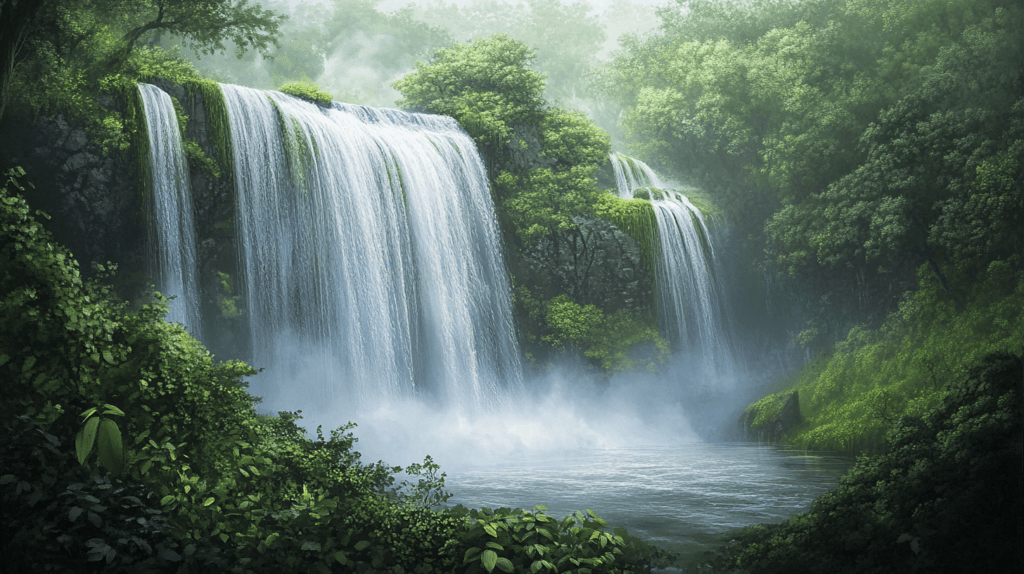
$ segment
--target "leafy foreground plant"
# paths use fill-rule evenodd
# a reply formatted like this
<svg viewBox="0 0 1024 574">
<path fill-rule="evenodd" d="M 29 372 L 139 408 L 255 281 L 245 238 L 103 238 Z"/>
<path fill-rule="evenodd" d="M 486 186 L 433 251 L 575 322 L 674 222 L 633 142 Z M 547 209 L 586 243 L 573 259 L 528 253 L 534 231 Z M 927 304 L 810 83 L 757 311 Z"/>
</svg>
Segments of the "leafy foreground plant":
<svg viewBox="0 0 1024 574">
<path fill-rule="evenodd" d="M 240 361 L 217 362 L 181 325 L 164 322 L 167 301 L 156 293 L 152 303 L 131 311 L 105 287 L 81 278 L 77 263 L 38 223 L 23 200 L 10 192 L 21 188 L 21 169 L 9 171 L 0 192 L 0 345 L 0 437 L 0 545 L 0 561 L 11 572 L 326 572 L 447 574 L 476 567 L 460 560 L 476 543 L 481 521 L 461 507 L 437 511 L 430 509 L 448 499 L 440 469 L 429 457 L 404 469 L 417 483 L 395 482 L 401 467 L 361 463 L 350 424 L 311 440 L 298 425 L 299 413 L 259 414 L 242 378 L 256 372 Z M 574 521 L 562 522 L 543 552 L 554 561 L 548 572 L 586 572 L 593 548 L 609 546 L 623 555 L 590 571 L 611 573 L 648 572 L 659 554 L 635 539 L 589 532 L 585 541 Z M 503 556 L 512 563 L 522 564 L 537 548 L 509 545 Z"/>
<path fill-rule="evenodd" d="M 983 359 L 964 377 L 947 386 L 942 404 L 922 418 L 904 417 L 889 430 L 889 452 L 876 456 L 862 456 L 836 489 L 815 500 L 811 511 L 780 524 L 743 529 L 732 544 L 719 553 L 701 571 L 765 573 L 817 573 L 1010 572 L 1024 564 L 1024 363 L 1021 352 L 992 354 Z"/>
<path fill-rule="evenodd" d="M 591 511 L 572 513 L 560 521 L 543 513 L 545 506 L 534 506 L 534 512 L 506 508 L 470 510 L 467 515 L 473 522 L 463 536 L 463 544 L 469 546 L 465 551 L 463 563 L 468 565 L 466 574 L 489 573 L 495 570 L 510 573 L 558 573 L 601 574 L 650 572 L 651 568 L 670 566 L 677 557 L 627 534 L 624 529 L 616 529 L 614 534 L 604 533 L 607 523 Z"/>
</svg>

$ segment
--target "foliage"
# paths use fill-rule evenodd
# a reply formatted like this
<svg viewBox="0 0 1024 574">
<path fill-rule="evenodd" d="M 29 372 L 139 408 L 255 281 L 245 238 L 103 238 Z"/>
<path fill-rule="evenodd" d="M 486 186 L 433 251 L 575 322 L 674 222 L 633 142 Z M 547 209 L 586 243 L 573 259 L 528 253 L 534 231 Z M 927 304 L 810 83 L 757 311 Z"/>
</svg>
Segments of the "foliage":
<svg viewBox="0 0 1024 574">
<path fill-rule="evenodd" d="M 323 91 L 316 84 L 309 82 L 294 82 L 279 86 L 278 91 L 294 96 L 307 101 L 311 103 L 323 106 L 329 106 L 333 100 L 333 96 L 327 92 Z"/>
<path fill-rule="evenodd" d="M 994 260 L 1006 260 L 1024 245 L 1019 226 L 1009 225 L 1023 217 L 1020 108 L 1023 13 L 1020 4 L 1001 0 L 938 2 L 931 0 L 890 0 L 870 5 L 858 0 L 720 2 L 681 0 L 660 10 L 661 32 L 646 38 L 632 38 L 597 78 L 597 90 L 623 106 L 622 122 L 638 155 L 669 174 L 703 189 L 748 239 L 750 263 L 793 275 L 810 286 L 809 298 L 829 301 L 828 309 L 810 318 L 825 326 L 837 308 L 850 317 L 827 333 L 839 337 L 853 324 L 866 321 L 876 327 L 914 284 L 913 271 L 926 262 L 942 288 L 962 299 L 976 276 Z M 768 252 L 753 248 L 768 239 Z"/>
<path fill-rule="evenodd" d="M 486 38 L 500 32 L 535 49 L 537 54 L 536 68 L 547 75 L 546 96 L 553 101 L 569 102 L 580 97 L 586 76 L 597 64 L 597 55 L 605 38 L 605 26 L 592 11 L 592 7 L 584 3 L 564 3 L 559 0 L 530 0 L 514 3 L 501 0 L 478 0 L 462 4 L 435 2 L 417 7 L 416 17 L 435 26 L 446 28 L 455 41 L 464 42 Z"/>
<path fill-rule="evenodd" d="M 751 431 L 762 431 L 767 430 L 768 425 L 775 420 L 785 405 L 787 400 L 792 396 L 792 393 L 782 392 L 778 392 L 767 396 L 747 406 L 744 410 L 741 420 L 749 420 L 749 426 Z"/>
<path fill-rule="evenodd" d="M 533 512 L 508 508 L 471 510 L 467 513 L 471 524 L 461 537 L 464 553 L 463 564 L 467 564 L 466 574 L 500 571 L 511 573 L 541 572 L 564 573 L 650 573 L 651 569 L 671 566 L 677 557 L 627 534 L 624 529 L 616 529 L 613 535 L 605 532 L 606 522 L 591 511 L 571 513 L 560 521 L 543 513 L 545 506 L 535 506 Z"/>
<path fill-rule="evenodd" d="M 902 416 L 920 416 L 942 400 L 946 383 L 963 375 L 973 363 L 989 353 L 1013 351 L 1024 337 L 1024 273 L 1015 271 L 1012 263 L 996 261 L 991 264 L 974 288 L 968 304 L 962 308 L 950 298 L 924 268 L 920 273 L 922 287 L 877 329 L 854 328 L 829 356 L 822 356 L 802 370 L 778 395 L 772 395 L 749 407 L 760 412 L 776 397 L 800 390 L 802 414 L 806 422 L 785 439 L 803 448 L 854 451 L 882 449 L 886 430 Z"/>
<path fill-rule="evenodd" d="M 599 195 L 593 209 L 595 215 L 612 223 L 637 242 L 640 246 L 644 264 L 650 269 L 655 269 L 655 263 L 660 256 L 660 242 L 657 237 L 658 229 L 656 218 L 653 208 L 648 200 L 640 199 L 624 199 L 610 193 L 604 193 Z"/>
<path fill-rule="evenodd" d="M 1024 479 L 1024 365 L 1018 338 L 1016 355 L 1004 352 L 987 355 L 946 386 L 939 404 L 917 416 L 904 416 L 895 421 L 888 433 L 889 450 L 885 454 L 861 457 L 836 489 L 814 501 L 811 511 L 777 525 L 752 527 L 740 532 L 733 543 L 715 555 L 711 570 L 758 573 L 789 572 L 827 573 L 920 572 L 994 572 L 1016 568 L 1024 558 L 1019 539 L 1024 530 L 1022 486 Z"/>
<path fill-rule="evenodd" d="M 128 149 L 136 130 L 135 125 L 120 117 L 100 96 L 104 94 L 120 97 L 137 82 L 155 76 L 167 78 L 178 83 L 199 78 L 196 69 L 181 58 L 178 52 L 165 50 L 153 45 L 158 36 L 166 34 L 180 39 L 202 53 L 222 52 L 228 39 L 240 53 L 252 48 L 265 54 L 275 41 L 280 17 L 244 0 L 204 0 L 197 2 L 178 0 L 118 0 L 107 2 L 45 0 L 34 4 L 40 9 L 28 23 L 22 22 L 29 34 L 9 78 L 13 105 L 20 112 L 64 114 L 72 121 L 84 126 L 106 151 Z"/>
<path fill-rule="evenodd" d="M 454 117 L 478 143 L 494 139 L 508 140 L 513 134 L 512 125 L 523 122 L 536 122 L 544 102 L 541 96 L 544 88 L 544 77 L 529 67 L 534 57 L 533 51 L 523 44 L 500 33 L 492 37 L 437 50 L 428 63 L 418 62 L 415 71 L 392 85 L 404 95 L 397 103 L 400 107 Z"/>
<path fill-rule="evenodd" d="M 625 308 L 608 315 L 594 304 L 580 305 L 565 295 L 559 295 L 544 303 L 538 302 L 526 288 L 520 288 L 516 294 L 529 307 L 532 317 L 539 322 L 536 337 L 560 351 L 567 351 L 572 355 L 585 357 L 597 364 L 605 371 L 630 371 L 639 369 L 654 371 L 664 362 L 669 353 L 667 343 L 659 334 L 656 328 Z"/>
</svg>

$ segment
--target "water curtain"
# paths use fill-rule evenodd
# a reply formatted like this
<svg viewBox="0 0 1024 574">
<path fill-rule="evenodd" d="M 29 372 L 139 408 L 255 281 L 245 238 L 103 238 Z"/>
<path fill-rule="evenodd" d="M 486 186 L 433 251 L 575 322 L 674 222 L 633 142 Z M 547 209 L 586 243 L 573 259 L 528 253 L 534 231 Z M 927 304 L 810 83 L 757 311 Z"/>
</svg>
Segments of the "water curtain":
<svg viewBox="0 0 1024 574">
<path fill-rule="evenodd" d="M 196 237 L 193 205 L 189 183 L 187 161 L 183 150 L 179 126 L 173 103 L 169 95 L 154 85 L 139 84 L 149 139 L 152 187 L 151 202 L 152 207 L 151 234 L 155 241 L 157 290 L 166 296 L 173 297 L 167 317 L 169 321 L 183 323 L 196 338 L 201 337 L 200 299 L 197 278 Z"/>
<path fill-rule="evenodd" d="M 700 210 L 682 193 L 667 189 L 652 169 L 640 160 L 614 153 L 610 157 L 618 186 L 619 197 L 632 198 L 640 190 L 646 190 L 656 216 L 661 257 L 655 269 L 657 306 L 661 330 L 686 357 L 689 364 L 695 367 L 695 374 L 714 380 L 730 380 L 735 372 L 735 359 L 728 333 L 728 314 L 719 280 L 718 264 L 708 227 Z"/>
<path fill-rule="evenodd" d="M 332 107 L 323 107 L 277 92 L 222 85 L 232 133 L 237 194 L 236 229 L 244 293 L 248 302 L 253 361 L 259 366 L 290 375 L 289 389 L 259 389 L 264 395 L 300 393 L 305 399 L 330 403 L 342 400 L 370 405 L 420 393 L 457 409 L 496 404 L 522 381 L 511 309 L 510 288 L 484 166 L 470 137 L 450 118 L 335 103 Z"/>
</svg>

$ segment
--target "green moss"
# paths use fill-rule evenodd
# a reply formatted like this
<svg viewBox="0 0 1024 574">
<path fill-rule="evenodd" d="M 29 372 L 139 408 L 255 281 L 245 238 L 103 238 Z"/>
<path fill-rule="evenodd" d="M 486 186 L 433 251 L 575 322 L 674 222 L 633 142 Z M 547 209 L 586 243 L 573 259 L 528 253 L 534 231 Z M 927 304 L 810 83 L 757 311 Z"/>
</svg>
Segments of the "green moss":
<svg viewBox="0 0 1024 574">
<path fill-rule="evenodd" d="M 171 100 L 174 107 L 177 119 L 183 150 L 190 165 L 196 166 L 205 171 L 214 177 L 219 178 L 221 174 L 219 167 L 202 149 L 200 145 L 193 139 L 188 137 L 187 132 L 187 127 L 189 118 L 184 112 L 183 107 L 178 99 L 171 95 Z"/>
<path fill-rule="evenodd" d="M 315 158 L 319 154 L 318 148 L 313 141 L 311 134 L 307 137 L 307 133 L 297 119 L 289 116 L 283 111 L 273 97 L 267 95 L 268 99 L 275 110 L 283 139 L 286 160 L 292 180 L 296 187 L 304 192 L 308 193 L 307 179 Z"/>
<path fill-rule="evenodd" d="M 234 169 L 232 139 L 229 117 L 224 96 L 219 84 L 211 80 L 201 79 L 195 79 L 184 83 L 186 90 L 193 98 L 198 94 L 202 99 L 206 110 L 212 146 L 215 154 L 220 173 L 226 175 L 228 181 L 233 181 Z"/>
<path fill-rule="evenodd" d="M 148 203 L 150 199 L 152 187 L 152 155 L 147 124 L 145 119 L 144 104 L 138 85 L 133 83 L 129 85 L 123 85 L 119 87 L 120 95 L 123 105 L 124 123 L 130 139 L 130 148 L 133 152 L 130 159 L 138 189 Z"/>
<path fill-rule="evenodd" d="M 654 210 L 649 201 L 641 199 L 624 199 L 609 193 L 604 193 L 599 195 L 593 209 L 595 215 L 613 224 L 639 244 L 643 263 L 648 269 L 655 270 L 655 263 L 660 259 L 660 244 L 658 240 L 658 228 Z"/>
<path fill-rule="evenodd" d="M 408 204 L 407 195 L 401 170 L 395 158 L 391 155 L 390 163 L 386 157 L 385 164 L 389 189 L 396 190 L 396 184 L 402 196 L 403 205 L 408 211 Z M 394 172 L 391 171 L 393 166 Z"/>
<path fill-rule="evenodd" d="M 329 93 L 323 90 L 316 84 L 309 82 L 294 82 L 279 86 L 278 91 L 307 101 L 314 104 L 322 106 L 329 106 L 333 100 L 333 96 Z"/>
<path fill-rule="evenodd" d="M 750 420 L 750 428 L 755 431 L 766 430 L 767 426 L 777 417 L 791 395 L 789 392 L 780 392 L 765 397 L 747 407 L 744 411 L 743 419 Z"/>
<path fill-rule="evenodd" d="M 240 297 L 234 294 L 233 281 L 232 277 L 226 273 L 219 271 L 217 273 L 220 290 L 220 295 L 217 301 L 218 307 L 223 317 L 231 319 L 237 318 L 242 314 L 236 305 Z"/>
</svg>

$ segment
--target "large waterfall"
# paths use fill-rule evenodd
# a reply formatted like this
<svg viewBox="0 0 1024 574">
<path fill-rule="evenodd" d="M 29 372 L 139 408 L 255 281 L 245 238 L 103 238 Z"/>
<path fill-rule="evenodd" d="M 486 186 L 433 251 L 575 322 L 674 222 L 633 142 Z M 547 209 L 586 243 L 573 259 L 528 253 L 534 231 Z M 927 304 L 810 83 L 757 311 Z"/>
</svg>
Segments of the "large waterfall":
<svg viewBox="0 0 1024 574">
<path fill-rule="evenodd" d="M 222 84 L 232 134 L 237 192 L 236 231 L 251 331 L 252 363 L 276 373 L 273 384 L 255 386 L 273 405 L 348 404 L 370 405 L 404 397 L 430 396 L 455 409 L 493 405 L 506 395 L 504 388 L 521 386 L 521 370 L 513 325 L 509 286 L 495 214 L 483 165 L 472 141 L 451 118 L 341 104 L 326 109 L 278 92 Z"/>
<path fill-rule="evenodd" d="M 197 269 L 194 212 L 188 177 L 188 170 L 175 110 L 170 97 L 156 86 L 139 83 L 149 139 L 152 190 L 151 200 L 152 210 L 151 235 L 155 241 L 157 290 L 168 297 L 177 297 L 171 302 L 167 320 L 184 324 L 195 337 L 201 337 L 201 326 Z"/>
<path fill-rule="evenodd" d="M 735 357 L 729 335 L 728 314 L 719 277 L 718 263 L 708 227 L 701 211 L 683 194 L 677 191 L 667 190 L 653 170 L 640 160 L 614 153 L 610 157 L 617 181 L 619 197 L 632 198 L 637 190 L 647 188 L 657 221 L 661 255 L 655 269 L 657 306 L 661 330 L 683 354 L 691 370 L 708 382 L 712 380 L 730 383 L 735 373 Z"/>
</svg>

